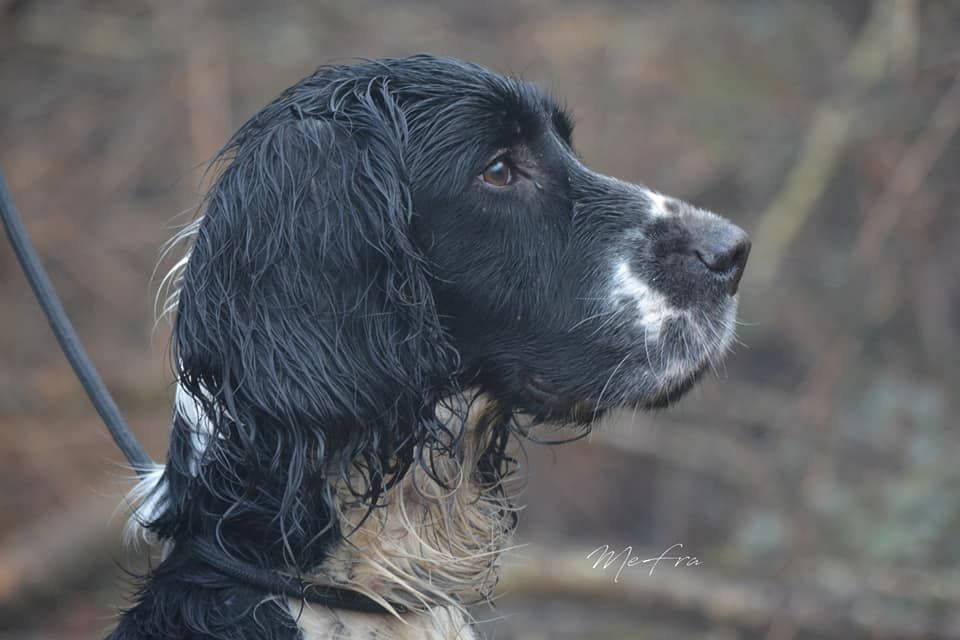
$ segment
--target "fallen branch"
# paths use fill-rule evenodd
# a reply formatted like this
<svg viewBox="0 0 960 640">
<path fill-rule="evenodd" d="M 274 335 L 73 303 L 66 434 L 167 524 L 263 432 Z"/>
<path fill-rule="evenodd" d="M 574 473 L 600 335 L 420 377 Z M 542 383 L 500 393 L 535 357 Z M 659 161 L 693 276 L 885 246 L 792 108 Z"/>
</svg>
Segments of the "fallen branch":
<svg viewBox="0 0 960 640">
<path fill-rule="evenodd" d="M 706 566 L 675 567 L 673 562 L 660 563 L 653 576 L 649 575 L 649 563 L 625 568 L 618 581 L 614 580 L 619 561 L 604 569 L 586 556 L 592 549 L 533 553 L 528 546 L 523 552 L 526 562 L 508 562 L 500 587 L 500 598 L 567 598 L 678 616 L 699 618 L 713 626 L 731 626 L 753 633 L 768 633 L 776 626 L 788 624 L 800 632 L 824 639 L 885 638 L 937 640 L 960 637 L 960 621 L 906 606 L 904 601 L 862 591 L 839 593 L 820 587 L 788 587 L 778 583 L 732 578 L 711 572 Z M 663 551 L 646 549 L 632 552 L 638 559 L 657 558 Z"/>
</svg>

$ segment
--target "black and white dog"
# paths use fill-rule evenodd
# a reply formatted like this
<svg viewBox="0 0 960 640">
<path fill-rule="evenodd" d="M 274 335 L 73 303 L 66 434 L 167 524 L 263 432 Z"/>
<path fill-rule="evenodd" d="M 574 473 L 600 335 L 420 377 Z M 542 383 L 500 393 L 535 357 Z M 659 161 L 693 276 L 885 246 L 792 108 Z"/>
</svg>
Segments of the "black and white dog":
<svg viewBox="0 0 960 640">
<path fill-rule="evenodd" d="M 714 214 L 648 189 L 593 172 L 581 163 L 572 146 L 572 122 L 561 106 L 531 85 L 458 60 L 423 55 L 321 69 L 292 87 L 242 126 L 220 155 L 224 165 L 198 220 L 181 235 L 190 243 L 187 255 L 172 273 L 173 346 L 178 388 L 168 460 L 135 490 L 135 528 L 164 547 L 163 560 L 147 575 L 112 639 L 474 638 L 467 606 L 490 597 L 516 516 L 504 483 L 513 467 L 509 444 L 537 423 L 559 423 L 583 430 L 610 409 L 663 407 L 678 398 L 725 353 L 733 338 L 738 286 L 751 244 L 743 231 Z M 232 562 L 304 584 L 336 587 L 376 604 L 373 611 L 317 605 L 210 562 L 209 548 Z"/>
</svg>

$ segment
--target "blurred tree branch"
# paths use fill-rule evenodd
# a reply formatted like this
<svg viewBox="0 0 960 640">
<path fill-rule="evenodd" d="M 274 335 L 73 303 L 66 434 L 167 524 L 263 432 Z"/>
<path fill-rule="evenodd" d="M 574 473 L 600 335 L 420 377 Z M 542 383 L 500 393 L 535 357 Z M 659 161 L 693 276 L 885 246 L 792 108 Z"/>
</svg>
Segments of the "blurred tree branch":
<svg viewBox="0 0 960 640">
<path fill-rule="evenodd" d="M 957 74 L 933 111 L 929 123 L 900 158 L 882 193 L 868 211 L 855 243 L 854 255 L 858 264 L 866 266 L 876 262 L 885 242 L 912 198 L 922 185 L 924 180 L 955 134 L 960 126 L 960 74 Z"/>
<path fill-rule="evenodd" d="M 745 275 L 748 284 L 761 288 L 767 288 L 777 276 L 786 253 L 826 188 L 849 139 L 859 111 L 859 99 L 886 76 L 901 41 L 892 37 L 895 24 L 912 24 L 912 19 L 897 18 L 900 13 L 915 11 L 915 3 L 893 0 L 876 0 L 870 15 L 842 68 L 839 88 L 815 109 L 799 156 L 785 179 L 783 187 L 775 197 L 754 231 L 752 266 Z"/>
</svg>

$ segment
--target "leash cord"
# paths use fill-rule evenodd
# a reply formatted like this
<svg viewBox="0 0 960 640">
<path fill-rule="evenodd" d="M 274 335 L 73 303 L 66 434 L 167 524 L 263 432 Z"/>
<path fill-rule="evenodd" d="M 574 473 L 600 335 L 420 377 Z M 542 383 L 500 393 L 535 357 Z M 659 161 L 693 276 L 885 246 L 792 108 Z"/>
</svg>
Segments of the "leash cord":
<svg viewBox="0 0 960 640">
<path fill-rule="evenodd" d="M 7 186 L 3 174 L 0 170 L 0 216 L 9 239 L 23 271 L 66 357 L 97 411 L 106 425 L 114 441 L 138 475 L 144 475 L 153 465 L 153 461 L 133 434 L 85 351 L 41 263 L 25 229 Z"/>
</svg>

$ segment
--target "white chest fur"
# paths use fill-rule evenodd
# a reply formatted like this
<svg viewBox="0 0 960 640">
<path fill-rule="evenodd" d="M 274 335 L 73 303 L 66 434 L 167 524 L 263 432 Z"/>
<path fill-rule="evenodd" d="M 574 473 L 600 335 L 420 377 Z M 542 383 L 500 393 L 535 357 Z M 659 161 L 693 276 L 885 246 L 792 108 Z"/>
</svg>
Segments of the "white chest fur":
<svg viewBox="0 0 960 640">
<path fill-rule="evenodd" d="M 431 613 L 404 614 L 401 619 L 387 614 L 372 614 L 330 609 L 307 604 L 303 605 L 298 601 L 289 601 L 288 606 L 301 632 L 303 640 L 477 640 L 477 636 L 461 611 L 454 608 L 437 607 Z"/>
</svg>

